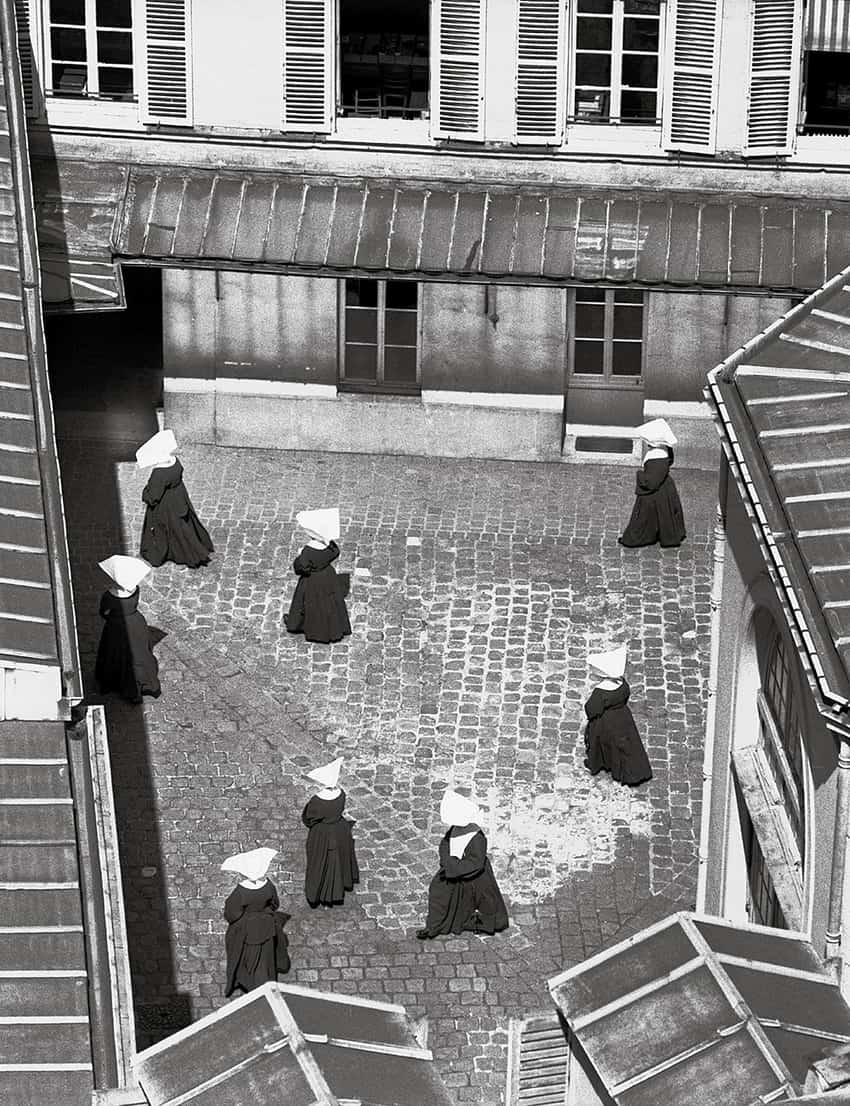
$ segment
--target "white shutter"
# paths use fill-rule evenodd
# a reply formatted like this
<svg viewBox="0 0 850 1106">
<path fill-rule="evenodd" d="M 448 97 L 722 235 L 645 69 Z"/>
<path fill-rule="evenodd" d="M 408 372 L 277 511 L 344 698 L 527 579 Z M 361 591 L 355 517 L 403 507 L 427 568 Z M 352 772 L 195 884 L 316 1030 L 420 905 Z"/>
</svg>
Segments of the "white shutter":
<svg viewBox="0 0 850 1106">
<path fill-rule="evenodd" d="M 139 84 L 140 112 L 142 122 L 155 124 L 192 125 L 191 0 L 139 0 L 136 9 L 138 19 L 135 39 L 138 60 L 134 71 Z"/>
<path fill-rule="evenodd" d="M 565 98 L 564 76 L 565 70 L 564 50 L 566 15 L 566 0 L 516 0 L 515 142 L 521 143 L 561 145 L 564 130 Z"/>
<path fill-rule="evenodd" d="M 40 42 L 39 25 L 39 14 L 37 0 L 15 0 L 15 16 L 17 27 L 18 50 L 22 81 L 22 89 L 27 116 L 38 116 L 41 111 L 41 100 L 39 74 L 40 66 L 36 64 L 36 57 L 40 56 L 36 46 Z"/>
<path fill-rule="evenodd" d="M 283 0 L 284 46 L 284 81 L 283 130 L 314 133 L 330 133 L 333 125 L 334 109 L 334 67 L 333 0 Z"/>
<path fill-rule="evenodd" d="M 803 20 L 802 0 L 750 0 L 750 67 L 748 87 L 747 126 L 745 153 L 749 155 L 791 154 L 795 141 L 801 60 Z"/>
<path fill-rule="evenodd" d="M 484 133 L 484 63 L 485 41 L 485 0 L 432 0 L 432 137 L 482 140 Z"/>
<path fill-rule="evenodd" d="M 720 34 L 723 0 L 670 0 L 668 14 L 663 121 L 663 144 L 665 149 L 713 153 L 715 149 Z M 744 0 L 730 0 L 738 4 Z"/>
</svg>

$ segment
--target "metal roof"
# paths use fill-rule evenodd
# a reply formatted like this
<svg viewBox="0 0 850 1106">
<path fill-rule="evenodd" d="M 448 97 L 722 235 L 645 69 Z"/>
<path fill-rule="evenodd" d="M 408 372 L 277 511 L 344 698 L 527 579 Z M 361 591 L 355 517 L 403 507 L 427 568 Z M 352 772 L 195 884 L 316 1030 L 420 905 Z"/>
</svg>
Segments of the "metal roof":
<svg viewBox="0 0 850 1106">
<path fill-rule="evenodd" d="M 842 998 L 837 982 L 827 974 L 805 934 L 729 922 L 685 912 L 675 915 L 550 980 L 548 986 L 577 1043 L 617 1106 L 690 1106 L 699 1087 L 699 1101 L 746 1106 L 800 1093 L 811 1063 L 825 1051 L 850 1042 L 850 1009 Z"/>
<path fill-rule="evenodd" d="M 716 415 L 726 453 L 749 507 L 767 562 L 785 599 L 788 618 L 808 660 L 815 685 L 831 709 L 847 707 L 850 696 L 850 266 L 709 373 L 706 397 Z"/>
<path fill-rule="evenodd" d="M 415 274 L 435 279 L 506 281 L 518 283 L 621 281 L 646 285 L 730 289 L 811 290 L 844 262 L 850 233 L 850 202 L 816 202 L 767 196 L 570 189 L 559 187 L 473 186 L 447 183 L 312 177 L 263 171 L 242 172 L 181 167 L 130 166 L 126 195 L 113 242 L 114 254 L 127 259 L 334 274 L 353 272 Z M 85 174 L 77 173 L 72 187 L 85 195 Z"/>
</svg>

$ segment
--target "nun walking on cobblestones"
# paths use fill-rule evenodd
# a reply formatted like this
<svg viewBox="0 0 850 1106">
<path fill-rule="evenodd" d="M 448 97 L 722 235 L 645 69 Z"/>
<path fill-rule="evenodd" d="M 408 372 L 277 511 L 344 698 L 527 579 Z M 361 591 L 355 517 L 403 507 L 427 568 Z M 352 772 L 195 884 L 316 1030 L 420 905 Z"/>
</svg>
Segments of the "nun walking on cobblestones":
<svg viewBox="0 0 850 1106">
<path fill-rule="evenodd" d="M 343 581 L 335 572 L 332 562 L 338 558 L 340 551 L 337 542 L 340 531 L 339 510 L 335 508 L 298 512 L 295 520 L 310 536 L 310 540 L 295 560 L 293 566 L 298 579 L 289 612 L 283 619 L 289 633 L 303 633 L 307 641 L 326 644 L 339 641 L 352 632 L 345 602 L 345 589 Z"/>
<path fill-rule="evenodd" d="M 151 572 L 151 566 L 139 558 L 115 555 L 98 564 L 114 584 L 101 596 L 99 612 L 104 622 L 96 658 L 95 675 L 101 693 L 117 692 L 123 698 L 133 703 L 141 703 L 143 694 L 158 697 L 161 693 L 157 660 L 151 648 L 150 631 L 145 619 L 138 609 L 140 582 Z"/>
<path fill-rule="evenodd" d="M 618 540 L 621 545 L 631 548 L 659 544 L 664 548 L 676 548 L 685 540 L 686 533 L 681 502 L 675 483 L 670 473 L 674 458 L 673 447 L 677 441 L 666 421 L 657 419 L 640 426 L 634 433 L 650 446 L 644 457 L 643 467 L 636 475 L 635 500 L 631 516 L 625 530 Z"/>
<path fill-rule="evenodd" d="M 222 871 L 234 872 L 243 877 L 225 901 L 224 916 L 228 924 L 225 939 L 227 970 L 225 997 L 229 997 L 237 988 L 246 993 L 270 981 L 276 981 L 278 972 L 284 973 L 289 970 L 288 941 L 282 929 L 289 917 L 279 912 L 279 899 L 275 886 L 267 877 L 268 869 L 277 852 L 269 848 L 259 848 L 226 858 L 221 867 Z"/>
<path fill-rule="evenodd" d="M 652 772 L 647 755 L 628 705 L 631 690 L 624 677 L 628 648 L 624 645 L 613 651 L 591 655 L 587 659 L 590 669 L 603 677 L 593 689 L 584 707 L 588 719 L 585 735 L 586 758 L 585 765 L 594 776 L 604 769 L 610 772 L 613 780 L 634 787 L 652 778 Z"/>
<path fill-rule="evenodd" d="M 312 796 L 302 812 L 302 822 L 307 825 L 305 895 L 310 907 L 315 908 L 319 905 L 330 907 L 344 902 L 345 892 L 350 892 L 359 881 L 359 872 L 352 833 L 352 821 L 343 817 L 346 799 L 345 792 L 337 786 L 343 758 L 338 758 L 332 762 L 306 774 L 308 778 L 322 785 L 322 790 Z"/>
<path fill-rule="evenodd" d="M 508 927 L 509 921 L 506 907 L 487 855 L 487 840 L 480 826 L 480 811 L 476 805 L 449 788 L 443 796 L 440 809 L 440 820 L 449 827 L 439 846 L 440 869 L 430 883 L 428 912 L 425 927 L 416 932 L 417 939 L 424 940 L 447 934 L 458 934 L 467 931 L 482 935 L 491 935 Z"/>
<path fill-rule="evenodd" d="M 183 467 L 176 455 L 177 443 L 172 430 L 163 430 L 143 444 L 136 453 L 138 468 L 154 466 L 142 494 L 142 499 L 146 505 L 140 548 L 141 555 L 155 568 L 168 561 L 194 569 L 207 564 L 214 549 L 210 536 L 198 518 L 183 482 Z"/>
</svg>

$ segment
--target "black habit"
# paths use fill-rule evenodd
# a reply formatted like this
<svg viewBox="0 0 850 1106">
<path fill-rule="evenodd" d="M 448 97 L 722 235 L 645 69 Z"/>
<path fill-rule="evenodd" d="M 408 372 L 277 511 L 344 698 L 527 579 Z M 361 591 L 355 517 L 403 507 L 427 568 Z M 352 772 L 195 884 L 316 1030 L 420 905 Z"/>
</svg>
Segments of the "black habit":
<svg viewBox="0 0 850 1106">
<path fill-rule="evenodd" d="M 95 675 L 102 694 L 114 691 L 129 701 L 139 703 L 145 694 L 156 697 L 161 693 L 157 660 L 152 651 L 149 628 L 143 615 L 138 611 L 139 589 L 126 597 L 120 597 L 107 590 L 102 596 L 99 609 L 101 617 L 105 620 L 96 657 Z"/>
<path fill-rule="evenodd" d="M 237 988 L 247 992 L 270 981 L 276 981 L 278 971 L 289 971 L 288 944 L 283 928 L 289 916 L 278 912 L 279 900 L 275 885 L 268 880 L 257 889 L 246 888 L 241 883 L 229 894 L 224 907 L 224 916 L 229 924 L 225 937 L 227 964 L 226 998 Z"/>
<path fill-rule="evenodd" d="M 666 548 L 677 547 L 685 540 L 686 532 L 680 498 L 670 471 L 675 456 L 671 447 L 664 447 L 668 457 L 652 457 L 646 460 L 643 467 L 636 475 L 636 498 L 628 525 L 618 540 L 625 547 L 641 547 L 657 543 Z"/>
<path fill-rule="evenodd" d="M 315 795 L 308 801 L 302 813 L 302 821 L 307 827 L 305 893 L 309 905 L 314 908 L 321 904 L 330 906 L 344 902 L 345 891 L 351 891 L 360 878 L 352 833 L 352 821 L 344 818 L 345 794 L 341 789 L 336 797 L 328 799 Z"/>
<path fill-rule="evenodd" d="M 439 847 L 440 869 L 430 883 L 428 912 L 425 928 L 416 934 L 421 940 L 444 934 L 459 934 L 464 931 L 491 935 L 507 928 L 509 923 L 507 909 L 487 856 L 487 842 L 484 833 L 474 824 L 450 828 L 441 841 Z M 450 839 L 474 831 L 474 835 L 467 843 L 461 857 L 452 857 L 450 850 Z"/>
<path fill-rule="evenodd" d="M 339 546 L 332 540 L 326 547 L 321 549 L 305 546 L 293 564 L 294 571 L 299 577 L 288 614 L 283 618 L 287 629 L 291 633 L 304 633 L 306 640 L 318 643 L 329 643 L 338 641 L 352 632 L 345 602 L 343 586 L 331 563 L 339 556 Z"/>
<path fill-rule="evenodd" d="M 608 770 L 616 781 L 634 786 L 653 778 L 649 761 L 630 710 L 627 704 L 630 694 L 629 684 L 623 679 L 615 689 L 596 686 L 585 704 L 585 712 L 588 718 L 585 734 L 586 766 L 594 776 L 603 769 Z"/>
<path fill-rule="evenodd" d="M 183 466 L 177 458 L 170 467 L 154 468 L 142 493 L 142 498 L 147 506 L 144 519 L 140 549 L 141 556 L 156 568 L 167 561 L 193 568 L 207 564 L 214 549 L 210 536 L 198 518 L 183 482 Z"/>
</svg>

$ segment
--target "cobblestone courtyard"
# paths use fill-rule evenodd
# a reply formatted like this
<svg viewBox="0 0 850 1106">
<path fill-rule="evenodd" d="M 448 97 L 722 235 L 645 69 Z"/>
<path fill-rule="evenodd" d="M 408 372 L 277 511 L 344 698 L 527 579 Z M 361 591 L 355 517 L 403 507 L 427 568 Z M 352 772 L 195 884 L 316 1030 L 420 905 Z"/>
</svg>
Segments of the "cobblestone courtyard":
<svg viewBox="0 0 850 1106">
<path fill-rule="evenodd" d="M 615 542 L 631 507 L 634 476 L 630 468 L 314 454 L 194 447 L 180 450 L 190 494 L 217 547 L 211 566 L 195 571 L 164 565 L 142 585 L 141 610 L 165 635 L 157 647 L 164 694 L 138 708 L 107 700 L 135 992 L 142 1007 L 185 997 L 195 1018 L 222 1004 L 224 969 L 222 904 L 233 883 L 218 867 L 226 854 L 266 844 L 282 850 L 270 871 L 288 913 L 293 981 L 399 1002 L 416 1018 L 427 1016 L 434 1055 L 459 1102 L 503 1102 L 508 1020 L 550 1008 L 545 978 L 675 909 L 694 906 L 709 642 L 709 600 L 716 475 L 676 469 L 689 537 L 681 550 L 624 550 Z M 63 440 L 60 448 L 83 664 L 91 700 L 102 579 L 95 562 L 115 552 L 137 552 L 145 476 L 133 464 L 134 445 Z M 483 806 L 493 866 L 510 908 L 512 926 L 504 935 L 419 942 L 413 936 L 425 913 L 427 883 L 437 868 L 438 800 L 446 785 L 470 789 Z M 656 776 L 635 792 L 585 772 L 582 736 L 587 654 L 628 640 L 633 711 Z M 297 509 L 337 504 L 343 517 L 339 570 L 351 572 L 351 638 L 329 647 L 286 634 L 282 621 L 295 583 L 290 564 L 305 540 L 293 523 Z M 302 895 L 304 831 L 299 814 L 310 791 L 301 771 L 344 755 L 343 777 L 361 865 L 361 885 L 340 909 L 311 912 Z"/>
</svg>

